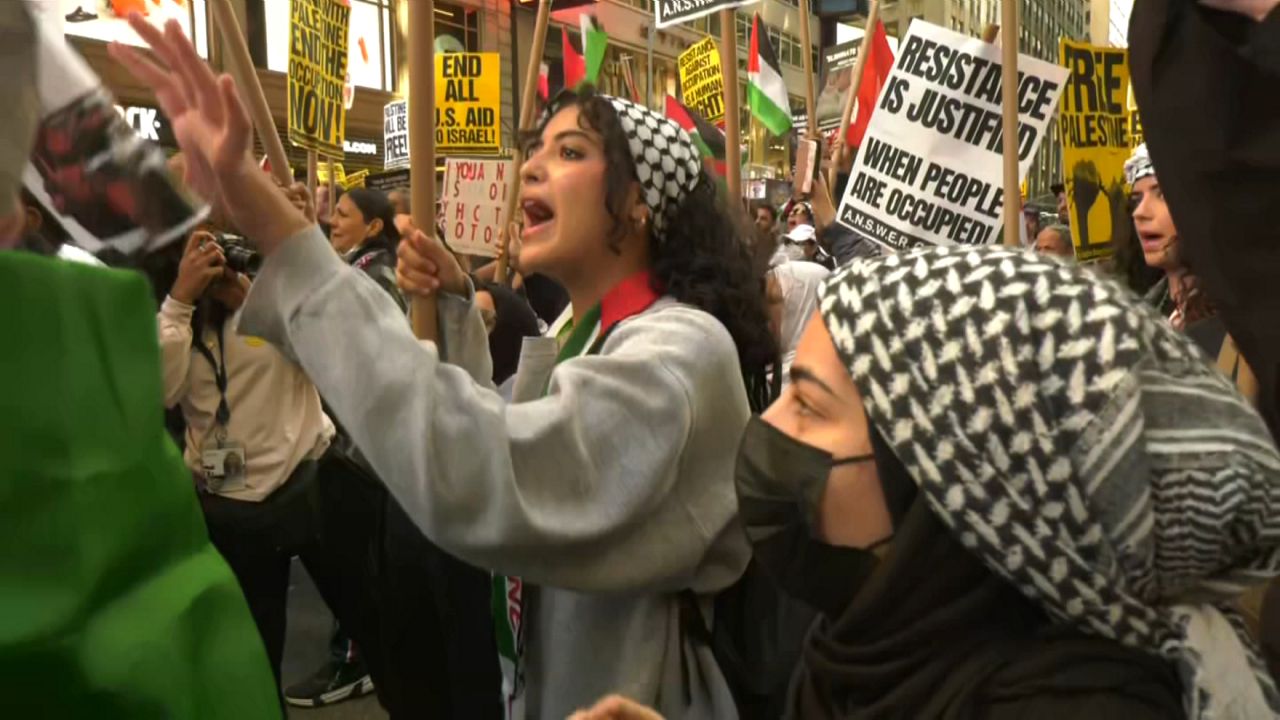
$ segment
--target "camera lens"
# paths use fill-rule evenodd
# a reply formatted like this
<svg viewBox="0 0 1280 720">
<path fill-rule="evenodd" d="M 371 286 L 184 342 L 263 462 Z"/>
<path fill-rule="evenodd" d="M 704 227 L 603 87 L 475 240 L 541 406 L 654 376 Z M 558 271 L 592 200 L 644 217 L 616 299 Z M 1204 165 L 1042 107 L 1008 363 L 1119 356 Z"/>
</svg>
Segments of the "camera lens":
<svg viewBox="0 0 1280 720">
<path fill-rule="evenodd" d="M 256 275 L 261 265 L 261 255 L 246 245 L 242 239 L 229 236 L 221 236 L 217 241 L 223 252 L 228 268 L 236 272 L 252 276 Z"/>
</svg>

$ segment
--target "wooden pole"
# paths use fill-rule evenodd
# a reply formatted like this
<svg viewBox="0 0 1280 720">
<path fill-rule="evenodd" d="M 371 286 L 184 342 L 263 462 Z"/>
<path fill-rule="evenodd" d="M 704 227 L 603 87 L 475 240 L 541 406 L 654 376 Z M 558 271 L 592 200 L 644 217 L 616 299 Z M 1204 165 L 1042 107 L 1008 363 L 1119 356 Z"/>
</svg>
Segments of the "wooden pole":
<svg viewBox="0 0 1280 720">
<path fill-rule="evenodd" d="M 411 200 L 413 220 L 416 226 L 434 242 L 436 233 L 435 160 L 435 124 L 434 0 L 414 0 L 408 3 L 409 71 L 409 104 L 411 163 Z M 420 339 L 437 340 L 439 336 L 436 297 L 413 297 L 411 308 L 411 319 L 414 335 Z"/>
<path fill-rule="evenodd" d="M 533 38 L 522 93 L 518 131 L 531 130 L 534 122 L 541 61 L 544 50 L 551 4 L 550 0 L 539 0 Z M 512 221 L 515 215 L 520 188 L 520 169 L 523 162 L 523 149 L 517 140 L 513 153 L 512 173 L 509 179 L 505 206 L 500 227 L 501 250 L 495 271 L 495 282 L 506 285 L 508 281 L 509 253 Z"/>
<path fill-rule="evenodd" d="M 326 158 L 328 177 L 327 183 L 329 207 L 331 213 L 336 206 L 336 194 L 337 185 L 335 164 L 332 158 Z"/>
<path fill-rule="evenodd" d="M 722 9 L 720 13 L 721 33 L 720 51 L 724 85 L 726 150 L 726 184 L 732 208 L 742 203 L 741 187 L 741 135 L 739 127 L 740 109 L 738 95 L 738 60 L 735 9 Z"/>
<path fill-rule="evenodd" d="M 318 178 L 318 157 L 316 151 L 308 151 L 307 156 L 307 187 L 308 193 L 311 197 L 313 202 L 315 202 Z"/>
<path fill-rule="evenodd" d="M 800 37 L 803 53 L 803 66 L 806 79 L 805 96 L 808 135 L 813 138 L 817 138 L 818 132 L 818 125 L 816 115 L 815 86 L 815 74 L 812 57 L 812 46 L 810 34 L 810 0 L 799 0 L 800 22 Z"/>
<path fill-rule="evenodd" d="M 246 103 L 259 137 L 266 151 L 273 176 L 287 188 L 293 181 L 285 151 L 277 132 L 271 112 L 248 50 L 246 42 L 229 0 L 212 0 L 211 7 L 224 44 L 228 69 L 235 80 Z"/>
<path fill-rule="evenodd" d="M 840 126 L 835 142 L 838 151 L 834 154 L 834 161 L 828 173 L 828 185 L 834 202 L 839 203 L 836 184 L 843 158 L 848 151 L 847 142 L 848 130 L 852 120 L 854 106 L 862 81 L 864 70 L 871 45 L 871 39 L 879 19 L 879 0 L 870 0 L 868 13 L 863 35 L 853 70 L 849 88 L 842 111 Z"/>
<path fill-rule="evenodd" d="M 1018 90 L 1017 62 L 1018 58 L 1018 0 L 1002 0 L 1002 63 L 1004 192 L 1004 241 L 1006 246 L 1019 246 L 1019 227 L 1021 212 L 1019 183 L 1017 94 Z"/>
</svg>

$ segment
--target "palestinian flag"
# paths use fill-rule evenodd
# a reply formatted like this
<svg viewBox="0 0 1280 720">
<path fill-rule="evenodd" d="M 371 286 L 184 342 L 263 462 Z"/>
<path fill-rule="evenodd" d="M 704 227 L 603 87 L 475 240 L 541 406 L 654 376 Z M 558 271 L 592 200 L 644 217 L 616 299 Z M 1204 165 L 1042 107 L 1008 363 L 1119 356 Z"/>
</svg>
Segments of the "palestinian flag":
<svg viewBox="0 0 1280 720">
<path fill-rule="evenodd" d="M 581 18 L 581 37 L 576 40 L 568 33 L 567 29 L 562 28 L 564 83 L 564 88 L 575 89 L 583 83 L 595 84 L 602 67 L 608 42 L 607 34 L 594 16 L 585 14 Z"/>
<path fill-rule="evenodd" d="M 668 95 L 665 102 L 665 115 L 686 130 L 694 144 L 698 147 L 704 161 L 708 161 L 716 174 L 722 177 L 726 174 L 726 153 L 725 136 L 720 130 L 672 96 Z"/>
<path fill-rule="evenodd" d="M 750 39 L 750 49 L 748 65 L 748 100 L 751 113 L 759 121 L 775 136 L 785 135 L 791 128 L 792 124 L 788 95 L 777 58 L 770 44 L 760 16 L 755 14 Z"/>
</svg>

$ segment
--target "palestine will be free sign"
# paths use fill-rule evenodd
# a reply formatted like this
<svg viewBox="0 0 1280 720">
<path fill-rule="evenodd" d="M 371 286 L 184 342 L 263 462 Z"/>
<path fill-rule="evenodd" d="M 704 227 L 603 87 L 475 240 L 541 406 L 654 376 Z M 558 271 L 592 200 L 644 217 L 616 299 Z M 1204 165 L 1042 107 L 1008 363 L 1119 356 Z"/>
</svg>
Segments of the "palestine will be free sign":
<svg viewBox="0 0 1280 720">
<path fill-rule="evenodd" d="M 1084 263 L 1112 255 L 1112 241 L 1131 224 L 1123 167 L 1131 152 L 1131 119 L 1127 104 L 1129 89 L 1128 53 L 1125 48 L 1098 47 L 1062 38 L 1060 42 L 1060 62 L 1070 73 L 1065 89 L 1059 121 L 1070 221 L 1077 260 Z"/>
<path fill-rule="evenodd" d="M 715 123 L 724 118 L 724 86 L 719 51 L 713 38 L 707 37 L 681 53 L 678 59 L 681 90 L 684 104 L 701 115 L 709 122 Z"/>
<path fill-rule="evenodd" d="M 497 155 L 500 150 L 500 113 L 501 97 L 499 52 L 482 53 L 436 53 L 435 58 L 436 84 L 436 151 L 443 155 Z"/>
<path fill-rule="evenodd" d="M 918 20 L 910 26 L 872 116 L 836 218 L 860 234 L 895 250 L 924 245 L 987 244 L 997 240 L 1003 213 L 1002 107 L 1001 48 Z M 1025 176 L 1051 119 L 1067 73 L 1065 69 L 1021 54 L 1018 59 L 1019 177 Z"/>
<path fill-rule="evenodd" d="M 344 84 L 347 72 L 350 7 L 340 0 L 291 0 L 291 11 L 288 78 L 288 135 L 291 143 L 328 157 L 340 159 L 344 157 L 343 144 L 345 137 L 346 113 L 343 97 Z"/>
</svg>

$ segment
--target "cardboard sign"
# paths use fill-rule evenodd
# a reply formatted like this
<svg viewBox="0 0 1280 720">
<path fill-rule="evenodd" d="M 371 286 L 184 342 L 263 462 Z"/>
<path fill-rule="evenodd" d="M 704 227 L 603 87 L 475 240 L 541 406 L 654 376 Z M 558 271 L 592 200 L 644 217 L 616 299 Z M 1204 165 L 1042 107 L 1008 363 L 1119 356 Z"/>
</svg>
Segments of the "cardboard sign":
<svg viewBox="0 0 1280 720">
<path fill-rule="evenodd" d="M 344 94 L 348 57 L 348 34 L 351 8 L 340 0 L 291 0 L 291 13 L 288 78 L 288 135 L 291 143 L 328 157 L 343 158 L 346 121 Z"/>
<path fill-rule="evenodd" d="M 395 169 L 408 168 L 410 163 L 409 133 L 408 118 L 408 104 L 407 100 L 389 102 L 384 108 L 384 168 L 388 170 Z"/>
<path fill-rule="evenodd" d="M 654 4 L 655 14 L 655 27 L 660 29 L 705 16 L 722 9 L 729 9 L 753 4 L 759 0 L 655 0 Z"/>
<path fill-rule="evenodd" d="M 820 131 L 839 130 L 844 105 L 852 80 L 853 67 L 856 63 L 861 41 L 856 40 L 823 49 L 820 91 L 815 101 L 816 107 L 817 125 Z M 803 123 L 794 127 L 804 127 Z"/>
<path fill-rule="evenodd" d="M 1131 152 L 1131 118 L 1127 105 L 1129 74 L 1127 50 L 1123 48 L 1099 47 L 1062 38 L 1060 42 L 1060 63 L 1068 72 L 1059 121 L 1070 221 L 1077 260 L 1084 262 L 1103 259 L 1112 255 L 1112 239 L 1123 236 L 1130 221 L 1123 167 Z"/>
<path fill-rule="evenodd" d="M 703 118 L 712 123 L 720 122 L 724 116 L 724 94 L 723 77 L 719 50 L 713 38 L 707 37 L 681 53 L 678 59 L 682 101 L 686 106 L 700 114 Z"/>
<path fill-rule="evenodd" d="M 499 249 L 501 223 L 508 183 L 513 177 L 512 160 L 467 159 L 447 158 L 439 220 L 445 231 L 446 240 L 453 251 L 462 254 L 496 257 Z"/>
<path fill-rule="evenodd" d="M 441 155 L 492 155 L 500 152 L 501 69 L 499 52 L 484 53 L 439 53 L 435 55 L 436 85 L 436 152 Z"/>
<path fill-rule="evenodd" d="M 904 38 L 857 155 L 851 179 L 836 218 L 859 234 L 894 250 L 924 245 L 989 244 L 998 239 L 1003 215 L 1001 48 L 918 20 Z M 1052 116 L 1067 73 L 1065 69 L 1024 55 L 1019 55 L 1019 177 L 1025 176 Z"/>
</svg>

